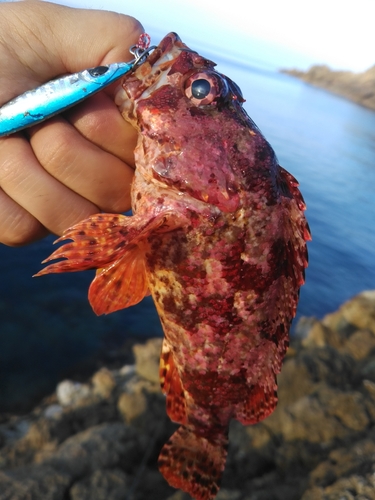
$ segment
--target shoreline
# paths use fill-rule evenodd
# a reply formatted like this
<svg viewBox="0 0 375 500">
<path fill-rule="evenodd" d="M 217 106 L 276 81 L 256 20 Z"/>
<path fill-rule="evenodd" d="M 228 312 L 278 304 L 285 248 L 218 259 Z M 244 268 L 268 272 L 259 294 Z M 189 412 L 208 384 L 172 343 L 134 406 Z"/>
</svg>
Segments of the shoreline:
<svg viewBox="0 0 375 500">
<path fill-rule="evenodd" d="M 286 74 L 299 79 L 307 83 L 335 94 L 375 111 L 375 65 L 361 73 L 354 73 L 350 71 L 344 71 L 332 70 L 326 65 L 313 65 L 306 71 L 295 69 L 280 69 L 281 73 Z"/>
</svg>

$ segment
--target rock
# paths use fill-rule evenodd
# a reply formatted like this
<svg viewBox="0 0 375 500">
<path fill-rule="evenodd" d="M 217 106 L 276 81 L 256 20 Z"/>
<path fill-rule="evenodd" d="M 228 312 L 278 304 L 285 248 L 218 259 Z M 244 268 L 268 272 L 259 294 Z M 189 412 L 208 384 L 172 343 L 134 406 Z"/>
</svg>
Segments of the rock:
<svg viewBox="0 0 375 500">
<path fill-rule="evenodd" d="M 130 478 L 121 469 L 114 469 L 112 470 L 96 470 L 93 474 L 74 484 L 70 491 L 70 500 L 123 500 L 130 484 Z"/>
<path fill-rule="evenodd" d="M 221 488 L 221 489 L 215 498 L 217 500 L 238 500 L 243 497 L 242 496 L 240 491 L 238 490 L 228 490 L 224 488 Z M 173 494 L 169 496 L 167 500 L 190 500 L 191 496 L 181 491 L 178 491 Z"/>
<path fill-rule="evenodd" d="M 361 377 L 366 380 L 370 381 L 375 382 L 375 357 L 368 357 L 370 358 L 365 359 L 361 366 L 360 373 Z"/>
<path fill-rule="evenodd" d="M 4 425 L 0 426 L 0 429 L 4 443 L 13 442 L 17 441 L 25 436 L 29 430 L 31 422 L 28 418 L 21 418 L 14 417 L 9 419 L 8 425 Z"/>
<path fill-rule="evenodd" d="M 191 500 L 191 496 L 185 493 L 180 490 L 177 491 L 176 491 L 166 499 L 169 500 Z"/>
<path fill-rule="evenodd" d="M 355 391 L 345 392 L 341 392 L 334 391 L 334 394 L 328 396 L 328 400 L 325 401 L 328 414 L 336 418 L 347 430 L 347 434 L 349 434 L 350 430 L 357 431 L 364 431 L 369 426 L 370 422 L 369 418 L 367 414 L 366 406 L 363 394 Z"/>
<path fill-rule="evenodd" d="M 122 416 L 127 423 L 131 423 L 135 419 L 140 416 L 146 411 L 147 405 L 147 400 L 145 395 L 141 393 L 132 394 L 126 393 L 122 393 L 118 401 L 118 408 Z"/>
<path fill-rule="evenodd" d="M 159 363 L 162 344 L 162 339 L 156 338 L 158 339 L 150 339 L 144 345 L 138 344 L 134 345 L 133 349 L 136 365 L 136 372 L 139 376 L 157 384 L 159 384 Z"/>
<path fill-rule="evenodd" d="M 175 490 L 168 485 L 157 469 L 151 469 L 147 468 L 142 474 L 137 476 L 132 484 L 131 490 L 133 493 L 133 498 L 149 499 L 156 500 L 166 500 Z M 188 494 L 187 499 L 190 500 L 191 498 Z"/>
<path fill-rule="evenodd" d="M 69 380 L 65 380 L 58 384 L 56 392 L 58 401 L 60 405 L 65 406 L 73 405 L 82 400 L 88 397 L 91 393 L 90 388 L 87 384 L 83 384 L 75 382 Z"/>
<path fill-rule="evenodd" d="M 369 330 L 358 330 L 353 333 L 347 341 L 343 350 L 343 352 L 347 353 L 354 359 L 358 361 L 369 357 L 370 353 L 375 352 L 375 335 Z"/>
<path fill-rule="evenodd" d="M 309 331 L 309 334 L 303 338 L 302 343 L 303 347 L 311 347 L 309 346 L 318 347 L 323 347 L 327 344 L 326 337 L 327 335 L 324 327 L 321 322 L 315 320 Z"/>
<path fill-rule="evenodd" d="M 236 421 L 231 422 L 228 459 L 218 500 L 308 500 L 375 499 L 375 332 L 375 292 L 365 292 L 342 305 L 340 309 L 320 320 L 316 318 L 302 319 L 279 377 L 279 404 L 273 415 L 256 425 L 245 427 Z M 155 339 L 135 348 L 136 366 L 128 365 L 118 370 L 101 369 L 86 383 L 66 381 L 58 385 L 56 393 L 43 402 L 28 415 L 3 417 L 0 429 L 0 500 L 67 500 L 112 500 L 128 498 L 135 500 L 190 500 L 188 495 L 170 488 L 157 469 L 157 458 L 161 448 L 176 427 L 166 418 L 165 397 L 160 391 L 158 369 L 161 340 Z"/>
<path fill-rule="evenodd" d="M 310 474 L 309 481 L 311 486 L 303 495 L 302 500 L 329 499 L 353 498 L 360 499 L 375 499 L 375 466 L 373 458 L 375 454 L 374 432 L 373 429 L 369 435 L 368 439 L 355 442 L 353 446 L 342 448 L 338 448 L 329 453 L 328 459 L 319 464 Z"/>
<path fill-rule="evenodd" d="M 55 469 L 68 473 L 72 479 L 85 475 L 90 474 L 99 469 L 113 467 L 120 463 L 124 463 L 125 468 L 131 468 L 132 463 L 141 453 L 140 441 L 137 433 L 134 429 L 119 422 L 101 424 L 74 435 L 64 441 L 52 455 L 44 461 Z"/>
<path fill-rule="evenodd" d="M 52 419 L 60 417 L 63 410 L 62 406 L 57 404 L 52 404 L 45 409 L 43 413 L 46 418 L 48 419 Z"/>
<path fill-rule="evenodd" d="M 374 474 L 369 474 L 364 477 L 355 475 L 347 478 L 342 478 L 326 488 L 319 487 L 315 487 L 307 491 L 303 496 L 301 500 L 371 500 L 375 500 L 375 487 Z"/>
<path fill-rule="evenodd" d="M 57 471 L 53 468 L 48 466 L 35 465 L 18 468 L 14 470 L 4 471 L 0 471 L 0 500 L 31 500 L 35 499 L 52 500 L 64 500 L 70 483 L 70 479 L 69 475 L 61 471 Z"/>
<path fill-rule="evenodd" d="M 340 95 L 371 109 L 375 109 L 375 65 L 364 72 L 360 73 L 355 73 L 348 71 L 335 71 L 324 65 L 313 65 L 306 72 L 295 69 L 282 69 L 281 72 L 285 73 L 311 84 L 325 89 L 333 93 Z"/>
<path fill-rule="evenodd" d="M 375 335 L 375 291 L 365 291 L 343 304 L 338 311 L 328 315 L 323 319 L 323 323 L 329 327 L 336 330 L 345 336 L 345 335 L 350 336 L 355 330 L 370 330 Z"/>
<path fill-rule="evenodd" d="M 119 375 L 123 377 L 132 377 L 136 372 L 136 370 L 135 365 L 124 365 L 119 371 Z"/>
<path fill-rule="evenodd" d="M 315 323 L 319 323 L 318 319 L 314 317 L 301 317 L 295 325 L 294 332 L 294 338 L 302 340 L 306 338 L 309 333 L 310 335 L 311 329 Z"/>
<path fill-rule="evenodd" d="M 103 398 L 109 398 L 112 392 L 116 385 L 116 382 L 111 372 L 107 368 L 103 368 L 95 373 L 92 379 L 93 388 L 93 392 Z"/>
</svg>

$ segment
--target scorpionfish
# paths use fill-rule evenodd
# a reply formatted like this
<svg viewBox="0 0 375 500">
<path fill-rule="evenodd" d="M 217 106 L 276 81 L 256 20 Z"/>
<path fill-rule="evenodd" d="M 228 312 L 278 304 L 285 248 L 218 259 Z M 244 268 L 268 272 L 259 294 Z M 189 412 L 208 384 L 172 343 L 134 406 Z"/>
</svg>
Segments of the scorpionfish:
<svg viewBox="0 0 375 500">
<path fill-rule="evenodd" d="M 125 77 L 116 95 L 116 102 L 122 114 L 138 131 L 139 139 L 135 151 L 136 169 L 132 187 L 132 216 L 105 214 L 95 215 L 67 230 L 61 238 L 73 240 L 56 250 L 47 261 L 61 257 L 66 259 L 50 265 L 38 274 L 98 268 L 88 294 L 90 302 L 96 314 L 108 313 L 136 304 L 151 292 L 165 333 L 160 362 L 160 379 L 169 418 L 181 425 L 161 450 L 158 463 L 161 472 L 170 484 L 187 492 L 198 500 L 211 500 L 218 491 L 227 455 L 229 422 L 235 419 L 246 425 L 256 423 L 270 415 L 277 403 L 277 376 L 288 345 L 289 329 L 294 316 L 307 262 L 306 242 L 311 237 L 304 214 L 305 205 L 295 178 L 280 166 L 272 148 L 243 108 L 244 99 L 238 86 L 229 78 L 215 71 L 215 64 L 187 47 L 175 33 L 169 33 L 139 67 Z"/>
</svg>

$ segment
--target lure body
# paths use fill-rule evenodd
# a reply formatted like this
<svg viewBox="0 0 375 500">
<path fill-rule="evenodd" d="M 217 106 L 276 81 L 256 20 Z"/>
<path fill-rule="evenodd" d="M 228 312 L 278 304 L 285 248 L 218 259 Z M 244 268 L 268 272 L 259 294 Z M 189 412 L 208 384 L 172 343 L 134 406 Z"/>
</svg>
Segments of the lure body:
<svg viewBox="0 0 375 500">
<path fill-rule="evenodd" d="M 111 64 L 107 66 L 100 66 L 64 76 L 48 82 L 13 99 L 0 108 L 0 137 L 9 135 L 28 127 L 41 122 L 73 106 L 106 87 L 125 75 L 133 68 L 135 61 L 129 63 L 122 62 Z"/>
</svg>

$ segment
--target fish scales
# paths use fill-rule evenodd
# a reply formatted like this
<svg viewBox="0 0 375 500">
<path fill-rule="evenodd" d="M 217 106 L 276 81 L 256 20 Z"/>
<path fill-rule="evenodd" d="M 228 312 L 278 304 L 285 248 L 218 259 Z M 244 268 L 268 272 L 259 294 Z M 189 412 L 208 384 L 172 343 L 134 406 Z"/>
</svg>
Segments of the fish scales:
<svg viewBox="0 0 375 500">
<path fill-rule="evenodd" d="M 47 261 L 62 257 L 66 259 L 52 264 L 37 274 L 99 268 L 89 291 L 89 298 L 96 314 L 108 313 L 139 302 L 148 293 L 152 294 L 165 333 L 160 363 L 160 379 L 169 417 L 181 425 L 161 450 L 158 463 L 162 473 L 172 486 L 185 490 L 198 500 L 210 500 L 217 494 L 227 454 L 229 421 L 234 418 L 246 425 L 256 423 L 271 414 L 277 403 L 277 375 L 287 348 L 291 322 L 294 316 L 307 262 L 306 241 L 310 239 L 309 229 L 303 213 L 305 205 L 296 180 L 278 164 L 274 151 L 242 107 L 243 98 L 237 84 L 214 70 L 215 64 L 189 49 L 175 33 L 168 34 L 146 61 L 124 79 L 115 99 L 122 114 L 140 133 L 135 153 L 136 169 L 132 187 L 133 216 L 98 214 L 68 230 L 61 239 L 74 240 L 56 250 Z"/>
</svg>

